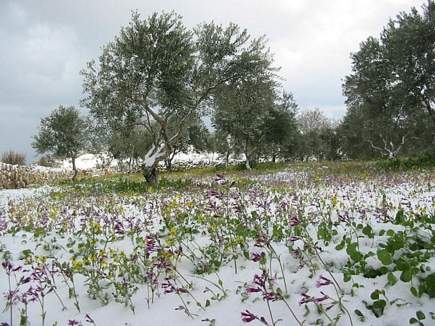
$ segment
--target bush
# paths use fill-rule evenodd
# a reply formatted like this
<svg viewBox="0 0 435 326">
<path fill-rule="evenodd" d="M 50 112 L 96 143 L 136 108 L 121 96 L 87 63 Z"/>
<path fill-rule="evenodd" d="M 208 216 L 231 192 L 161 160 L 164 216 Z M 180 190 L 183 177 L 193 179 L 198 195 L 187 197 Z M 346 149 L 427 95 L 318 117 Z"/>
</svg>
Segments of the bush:
<svg viewBox="0 0 435 326">
<path fill-rule="evenodd" d="M 10 150 L 8 151 L 3 153 L 1 158 L 1 162 L 8 164 L 15 165 L 25 165 L 26 163 L 26 158 L 25 154 L 19 153 L 12 150 Z"/>
<path fill-rule="evenodd" d="M 433 168 L 435 165 L 435 151 L 431 151 L 414 157 L 403 158 L 399 158 L 392 160 L 386 160 L 377 162 L 376 165 L 380 168 L 386 170 L 407 170 L 423 168 Z"/>
<path fill-rule="evenodd" d="M 54 158 L 49 155 L 43 155 L 45 156 L 40 156 L 42 157 L 38 160 L 36 162 L 37 165 L 45 167 L 56 167 L 59 165 L 54 159 Z"/>
</svg>

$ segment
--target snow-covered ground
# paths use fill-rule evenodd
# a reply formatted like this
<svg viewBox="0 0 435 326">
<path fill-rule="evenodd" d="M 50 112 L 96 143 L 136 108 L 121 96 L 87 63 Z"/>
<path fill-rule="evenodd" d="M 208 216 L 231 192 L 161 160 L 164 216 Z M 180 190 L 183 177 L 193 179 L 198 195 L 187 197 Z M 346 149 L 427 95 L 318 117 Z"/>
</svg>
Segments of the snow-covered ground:
<svg viewBox="0 0 435 326">
<path fill-rule="evenodd" d="M 193 150 L 191 150 L 185 153 L 177 153 L 174 158 L 172 162 L 175 166 L 179 164 L 183 165 L 190 164 L 194 166 L 201 164 L 212 165 L 223 163 L 221 156 L 217 153 L 211 153 L 205 152 L 199 153 Z M 83 154 L 77 158 L 76 165 L 79 170 L 93 170 L 98 168 L 102 166 L 107 166 L 114 168 L 118 165 L 118 161 L 115 159 L 110 159 L 109 155 L 105 154 L 93 155 L 95 154 Z M 62 169 L 72 169 L 72 165 L 71 160 L 67 159 L 60 162 Z M 232 157 L 231 162 L 238 162 L 238 160 Z"/>
<path fill-rule="evenodd" d="M 0 210 L 6 208 L 9 202 L 15 202 L 23 200 L 27 198 L 31 198 L 44 196 L 48 194 L 53 188 L 46 186 L 43 187 L 26 189 L 10 189 L 0 190 Z"/>
<path fill-rule="evenodd" d="M 434 243 L 435 185 L 431 174 L 387 175 L 364 180 L 331 176 L 319 178 L 306 173 L 288 171 L 252 177 L 259 183 L 247 189 L 229 188 L 233 181 L 220 177 L 217 183 L 200 193 L 186 190 L 181 192 L 155 193 L 132 197 L 116 196 L 51 199 L 45 195 L 49 189 L 9 191 L 0 191 L 0 256 L 6 270 L 10 261 L 14 325 L 18 325 L 20 310 L 26 307 L 30 325 L 42 325 L 41 313 L 46 313 L 45 325 L 143 325 L 243 325 L 249 322 L 255 325 L 296 325 L 300 323 L 322 325 L 337 319 L 337 325 L 406 325 L 418 310 L 425 315 L 424 325 L 434 324 L 435 300 L 428 295 L 425 280 L 435 272 Z M 0 274 L 0 292 L 4 293 L 3 306 L 8 303 L 9 279 L 4 270 Z M 5 309 L 0 315 L 0 322 L 10 323 L 10 309 Z M 382 251 L 388 243 L 395 248 L 390 252 Z M 15 288 L 15 283 L 28 277 L 28 281 Z M 403 257 L 412 265 L 401 267 Z M 274 190 L 278 182 L 281 190 Z"/>
<path fill-rule="evenodd" d="M 110 159 L 109 155 L 103 154 L 96 155 L 92 154 L 83 154 L 77 158 L 76 163 L 77 169 L 82 170 L 93 170 L 98 168 L 104 165 L 104 166 L 108 165 L 110 167 L 114 168 L 118 165 L 118 161 L 114 159 Z M 219 158 L 219 154 L 215 153 L 198 153 L 192 150 L 187 153 L 180 153 L 176 154 L 173 160 L 173 165 L 190 163 L 194 165 L 201 163 L 214 164 L 221 162 Z M 62 160 L 61 163 L 62 168 L 67 169 L 72 169 L 72 165 L 71 160 Z"/>
</svg>

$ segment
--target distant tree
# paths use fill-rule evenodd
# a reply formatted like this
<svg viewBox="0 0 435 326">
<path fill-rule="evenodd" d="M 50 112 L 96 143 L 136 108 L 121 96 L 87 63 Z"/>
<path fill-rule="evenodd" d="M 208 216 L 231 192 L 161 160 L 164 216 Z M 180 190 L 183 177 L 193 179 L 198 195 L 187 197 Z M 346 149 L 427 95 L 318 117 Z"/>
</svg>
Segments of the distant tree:
<svg viewBox="0 0 435 326">
<path fill-rule="evenodd" d="M 300 133 L 296 118 L 297 111 L 298 107 L 291 93 L 286 93 L 284 92 L 281 98 L 279 98 L 277 103 L 271 107 L 269 111 L 263 127 L 265 134 L 265 153 L 271 157 L 273 162 L 275 162 L 276 158 L 288 159 L 295 155 L 297 144 L 300 137 Z"/>
<path fill-rule="evenodd" d="M 147 152 L 152 143 L 152 137 L 148 130 L 143 127 L 137 126 L 130 129 L 121 129 L 112 132 L 109 139 L 108 150 L 115 159 L 117 159 L 121 167 L 126 166 L 122 163 L 126 163 L 128 172 L 132 172 L 137 170 L 140 160 Z"/>
<path fill-rule="evenodd" d="M 16 152 L 12 150 L 10 150 L 8 151 L 3 153 L 1 157 L 1 162 L 8 164 L 15 165 L 25 165 L 26 163 L 26 156 L 25 154 Z"/>
<path fill-rule="evenodd" d="M 78 110 L 73 107 L 68 107 L 60 106 L 56 109 L 47 117 L 42 119 L 38 133 L 34 138 L 32 145 L 40 154 L 49 153 L 59 158 L 71 158 L 73 170 L 74 171 L 73 180 L 75 180 L 77 176 L 76 159 L 81 151 L 86 147 L 87 126 L 84 118 L 81 117 Z"/>
<path fill-rule="evenodd" d="M 268 60 L 268 53 L 263 39 L 251 39 L 246 30 L 241 30 L 235 23 L 224 27 L 211 23 L 205 23 L 190 31 L 182 24 L 181 17 L 173 13 L 154 14 L 144 20 L 140 19 L 139 14 L 133 13 L 131 23 L 122 29 L 119 35 L 111 42 L 105 46 L 97 64 L 91 61 L 83 72 L 85 98 L 82 103 L 89 108 L 92 116 L 103 125 L 115 130 L 130 129 L 134 126 L 144 126 L 152 137 L 152 144 L 143 158 L 143 175 L 150 184 L 157 181 L 157 164 L 168 157 L 186 125 L 185 122 L 205 109 L 213 98 L 218 88 L 223 85 L 230 85 L 256 70 L 263 62 Z M 171 131 L 170 120 L 177 121 L 177 128 Z"/>
<path fill-rule="evenodd" d="M 179 136 L 173 144 L 171 152 L 164 161 L 167 170 L 172 170 L 172 163 L 176 155 L 183 152 L 187 152 L 193 150 L 199 152 L 207 150 L 209 146 L 208 142 L 209 140 L 209 132 L 202 121 L 199 116 L 192 116 L 189 120 L 185 122 L 185 126 L 181 130 Z M 169 120 L 169 130 L 173 124 L 172 131 L 169 131 L 170 134 L 177 130 L 179 121 L 174 120 Z"/>
<path fill-rule="evenodd" d="M 312 158 L 334 160 L 339 158 L 340 139 L 335 126 L 330 119 L 329 119 L 317 108 L 314 109 L 303 111 L 297 117 L 298 124 L 303 138 L 299 144 L 299 154 L 302 159 Z"/>
<path fill-rule="evenodd" d="M 209 148 L 210 152 L 219 153 L 224 158 L 225 166 L 228 168 L 230 155 L 233 153 L 235 147 L 234 142 L 230 135 L 226 132 L 222 130 L 215 130 L 211 135 L 210 139 Z"/>
<path fill-rule="evenodd" d="M 396 18 L 389 21 L 379 38 L 370 37 L 360 45 L 360 50 L 352 55 L 352 73 L 345 78 L 343 88 L 348 110 L 341 127 L 344 149 L 349 156 L 361 158 L 382 155 L 392 158 L 402 153 L 415 154 L 434 146 L 435 132 L 435 4 L 430 0 L 421 13 L 413 7 L 409 13 L 400 13 Z"/>
<path fill-rule="evenodd" d="M 319 108 L 310 109 L 301 111 L 297 117 L 298 124 L 302 132 L 307 133 L 314 130 L 321 130 L 322 128 L 326 128 L 330 126 L 330 122 L 328 118 L 321 112 Z"/>
<path fill-rule="evenodd" d="M 251 169 L 252 165 L 257 161 L 261 152 L 261 148 L 265 143 L 266 132 L 265 123 L 269 118 L 269 114 L 275 104 L 276 95 L 275 88 L 276 83 L 274 79 L 272 61 L 268 61 L 254 74 L 248 78 L 240 80 L 232 85 L 226 85 L 222 86 L 216 98 L 213 122 L 215 128 L 226 135 L 231 136 L 236 147 L 235 151 L 244 154 L 246 168 Z"/>
</svg>

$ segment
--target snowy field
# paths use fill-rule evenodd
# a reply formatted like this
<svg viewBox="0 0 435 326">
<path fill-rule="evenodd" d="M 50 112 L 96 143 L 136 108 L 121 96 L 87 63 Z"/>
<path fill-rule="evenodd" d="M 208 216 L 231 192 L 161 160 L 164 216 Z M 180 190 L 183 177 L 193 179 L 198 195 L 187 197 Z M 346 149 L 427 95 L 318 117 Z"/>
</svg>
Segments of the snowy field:
<svg viewBox="0 0 435 326">
<path fill-rule="evenodd" d="M 95 194 L 86 191 L 79 195 L 67 188 L 49 195 L 50 188 L 0 191 L 0 290 L 2 297 L 1 325 L 243 325 L 405 325 L 410 324 L 435 325 L 435 186 L 433 174 L 420 172 L 363 176 L 317 174 L 309 170 L 259 174 L 242 178 L 235 174 L 204 177 L 182 190 L 166 189 L 139 194 Z"/>
</svg>

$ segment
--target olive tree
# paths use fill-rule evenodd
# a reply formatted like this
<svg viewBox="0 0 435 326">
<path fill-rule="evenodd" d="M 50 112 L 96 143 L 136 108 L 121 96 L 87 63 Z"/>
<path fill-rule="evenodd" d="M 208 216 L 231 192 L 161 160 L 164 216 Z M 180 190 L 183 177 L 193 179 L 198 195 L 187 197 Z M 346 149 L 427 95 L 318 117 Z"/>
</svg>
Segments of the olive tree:
<svg viewBox="0 0 435 326">
<path fill-rule="evenodd" d="M 75 180 L 77 176 L 76 159 L 81 151 L 85 148 L 86 144 L 87 125 L 85 119 L 81 117 L 78 110 L 73 107 L 68 107 L 60 106 L 47 117 L 41 119 L 40 127 L 38 133 L 34 138 L 32 146 L 39 154 L 49 153 L 58 158 L 69 158 L 72 162 L 72 167 L 74 172 L 73 176 L 73 180 Z"/>
<path fill-rule="evenodd" d="M 260 62 L 264 61 L 267 54 L 263 39 L 251 39 L 246 30 L 242 30 L 234 24 L 223 27 L 214 23 L 204 23 L 192 30 L 185 28 L 179 15 L 172 13 L 155 13 L 142 21 L 138 13 L 133 13 L 131 21 L 128 25 L 122 28 L 118 36 L 104 47 L 98 62 L 92 60 L 83 71 L 85 97 L 82 103 L 90 109 L 91 115 L 102 124 L 112 129 L 122 129 L 142 126 L 147 129 L 152 137 L 152 143 L 143 158 L 143 175 L 149 183 L 157 182 L 157 167 L 159 162 L 165 160 L 169 155 L 190 118 L 209 107 L 216 90 L 222 85 L 230 85 L 257 67 Z M 170 120 L 177 121 L 176 125 L 168 123 Z"/>
</svg>

